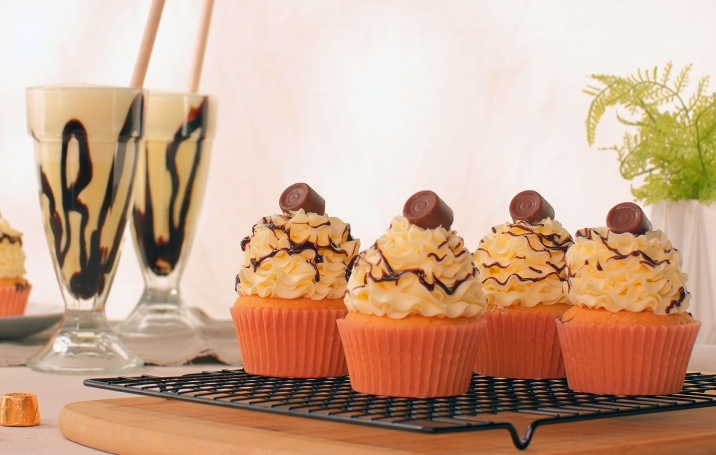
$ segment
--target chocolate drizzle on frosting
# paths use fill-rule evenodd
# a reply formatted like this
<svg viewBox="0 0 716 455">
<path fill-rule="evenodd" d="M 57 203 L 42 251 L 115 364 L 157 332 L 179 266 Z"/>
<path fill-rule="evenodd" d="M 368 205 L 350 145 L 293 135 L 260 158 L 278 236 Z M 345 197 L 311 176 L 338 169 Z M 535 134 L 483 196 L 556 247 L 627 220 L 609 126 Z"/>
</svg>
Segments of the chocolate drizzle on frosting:
<svg viewBox="0 0 716 455">
<path fill-rule="evenodd" d="M 561 252 L 563 256 L 569 247 L 573 244 L 572 238 L 568 236 L 562 241 L 559 234 L 543 234 L 535 230 L 544 225 L 539 223 L 530 223 L 529 221 L 523 220 L 523 221 L 511 224 L 507 223 L 505 233 L 513 237 L 533 237 L 539 240 L 539 245 L 543 248 L 537 249 L 529 240 L 524 243 L 533 251 L 539 253 L 547 253 L 551 258 L 555 252 Z M 493 280 L 501 286 L 505 286 L 513 277 L 523 282 L 529 281 L 534 282 L 545 280 L 552 276 L 556 276 L 562 283 L 568 279 L 564 271 L 567 264 L 560 266 L 546 259 L 545 264 L 555 270 L 546 274 L 542 271 L 531 266 L 526 268 L 540 275 L 536 277 L 524 277 L 517 273 L 510 274 L 502 283 L 495 277 L 488 277 L 481 281 L 484 283 L 489 280 Z M 503 269 L 507 269 L 509 264 L 503 265 L 496 261 L 489 263 L 484 263 L 480 264 L 480 269 L 484 270 L 493 267 L 497 267 Z M 482 251 L 490 258 L 490 252 L 481 247 L 476 251 Z M 523 255 L 516 255 L 514 259 L 524 260 L 527 258 Z M 514 230 L 522 231 L 524 232 L 514 232 Z M 497 232 L 493 227 L 493 233 Z M 484 243 L 484 239 L 480 243 Z"/>
<path fill-rule="evenodd" d="M 615 255 L 610 257 L 606 260 L 621 260 L 633 256 L 637 256 L 642 258 L 641 263 L 651 267 L 656 267 L 665 263 L 670 265 L 670 261 L 666 259 L 659 261 L 654 260 L 641 250 L 636 250 L 626 254 L 621 253 L 616 248 L 609 246 L 608 240 L 598 232 L 596 230 L 589 228 L 584 228 L 576 232 L 576 237 L 583 237 L 592 240 L 596 236 L 603 245 Z M 665 251 L 668 255 L 669 251 Z"/>
<path fill-rule="evenodd" d="M 209 110 L 208 97 L 205 97 L 199 107 L 191 109 L 185 123 L 180 126 L 166 150 L 166 167 L 171 179 L 171 190 L 168 208 L 168 238 L 157 237 L 154 230 L 154 207 L 152 201 L 150 185 L 149 151 L 145 157 L 146 166 L 144 204 L 145 212 L 135 209 L 133 213 L 133 225 L 139 250 L 143 260 L 154 274 L 161 276 L 167 276 L 175 269 L 186 243 L 188 216 L 191 205 L 201 202 L 193 200 L 195 182 L 204 157 L 203 148 L 206 135 Z M 176 223 L 175 209 L 181 185 L 177 156 L 181 144 L 189 139 L 198 129 L 199 136 L 196 142 L 193 160 L 180 206 L 178 219 Z"/>
<path fill-rule="evenodd" d="M 273 257 L 282 252 L 292 255 L 300 255 L 303 251 L 310 250 L 314 253 L 312 258 L 306 260 L 315 270 L 315 282 L 320 282 L 320 275 L 317 264 L 323 263 L 323 252 L 328 251 L 348 257 L 350 253 L 341 248 L 332 241 L 326 245 L 322 245 L 307 241 L 299 242 L 295 242 L 291 239 L 289 229 L 271 222 L 268 218 L 263 217 L 261 222 L 252 227 L 252 235 L 243 238 L 241 242 L 241 250 L 245 251 L 255 233 L 258 226 L 267 228 L 273 231 L 276 238 L 285 238 L 289 243 L 289 248 L 278 248 L 274 249 L 268 254 L 258 258 L 252 258 L 249 260 L 251 268 L 256 271 L 263 262 Z M 342 236 L 346 236 L 346 241 L 353 241 L 350 229 L 350 225 L 347 223 Z M 350 278 L 350 272 L 353 263 L 356 257 L 354 257 L 346 270 L 346 279 Z M 314 226 L 310 226 L 315 228 L 330 225 L 330 221 Z M 236 275 L 235 290 L 240 283 L 239 275 Z M 279 231 L 283 234 L 282 236 L 276 235 Z M 290 217 L 290 215 L 284 215 L 284 217 Z"/>
<path fill-rule="evenodd" d="M 688 294 L 682 286 L 680 289 L 679 287 L 679 299 L 677 300 L 672 300 L 668 306 L 665 311 L 667 315 L 668 314 L 669 314 L 674 307 L 674 306 L 679 307 L 680 307 L 682 303 L 686 298 L 687 294 Z"/>
<path fill-rule="evenodd" d="M 371 271 L 365 275 L 363 286 L 367 286 L 367 279 L 377 283 L 384 282 L 398 282 L 401 276 L 408 274 L 412 274 L 416 276 L 421 284 L 428 290 L 432 292 L 437 284 L 447 295 L 453 295 L 462 284 L 477 275 L 477 270 L 473 265 L 471 273 L 460 279 L 456 280 L 452 286 L 447 285 L 431 274 L 432 281 L 427 279 L 428 274 L 422 268 L 408 269 L 396 272 L 384 255 L 383 251 L 378 247 L 376 242 L 371 248 L 379 253 L 381 258 L 378 265 L 382 265 L 387 271 L 381 271 L 381 276 L 377 277 L 373 276 L 373 267 L 368 263 Z M 465 248 L 454 255 L 455 257 L 464 254 Z M 356 267 L 361 261 L 359 255 L 357 257 Z"/>
<path fill-rule="evenodd" d="M 12 236 L 2 233 L 0 233 L 0 242 L 6 240 L 10 243 L 13 244 L 18 243 L 22 246 L 22 240 L 21 236 Z"/>
<path fill-rule="evenodd" d="M 607 250 L 611 251 L 613 255 L 607 258 L 606 261 L 615 260 L 623 260 L 632 257 L 636 257 L 640 258 L 639 263 L 651 268 L 655 268 L 665 264 L 671 264 L 671 260 L 667 259 L 656 261 L 641 250 L 636 250 L 625 254 L 620 252 L 618 249 L 610 246 L 606 237 L 599 233 L 596 229 L 584 228 L 576 232 L 576 237 L 581 238 L 586 238 L 591 240 L 595 240 L 595 238 L 601 242 Z M 679 291 L 679 298 L 670 302 L 666 310 L 667 315 L 675 307 L 680 307 L 686 298 L 690 293 L 680 286 Z M 604 267 L 599 263 L 597 263 L 597 270 L 602 271 Z M 672 252 L 672 248 L 663 251 L 667 255 Z M 569 273 L 570 278 L 576 276 L 576 271 Z"/>
<path fill-rule="evenodd" d="M 87 130 L 79 120 L 74 119 L 67 122 L 63 130 L 60 163 L 60 193 L 56 195 L 43 168 L 39 166 L 40 193 L 48 200 L 47 223 L 52 233 L 54 250 L 60 269 L 64 266 L 73 241 L 80 243 L 73 250 L 78 251 L 77 263 L 79 268 L 68 280 L 69 292 L 77 298 L 88 299 L 102 294 L 107 284 L 107 277 L 115 265 L 126 223 L 130 197 L 120 206 L 115 206 L 119 185 L 123 180 L 128 187 L 127 194 L 131 194 L 136 163 L 136 152 L 127 152 L 128 142 L 133 139 L 137 149 L 142 127 L 143 97 L 140 93 L 133 100 L 118 138 L 117 150 L 110 168 L 103 200 L 96 215 L 96 226 L 90 226 L 90 208 L 80 199 L 80 194 L 92 182 L 94 167 Z M 72 140 L 76 140 L 79 157 L 79 166 L 74 181 L 68 183 L 68 167 L 70 163 L 69 145 Z M 80 232 L 73 235 L 70 215 L 80 219 Z M 108 248 L 101 245 L 101 238 L 104 231 L 113 237 Z M 108 222 L 110 212 L 120 212 L 115 221 Z M 131 160 L 131 170 L 127 173 L 125 167 L 125 160 Z M 58 201 L 61 201 L 62 209 L 58 212 Z"/>
</svg>

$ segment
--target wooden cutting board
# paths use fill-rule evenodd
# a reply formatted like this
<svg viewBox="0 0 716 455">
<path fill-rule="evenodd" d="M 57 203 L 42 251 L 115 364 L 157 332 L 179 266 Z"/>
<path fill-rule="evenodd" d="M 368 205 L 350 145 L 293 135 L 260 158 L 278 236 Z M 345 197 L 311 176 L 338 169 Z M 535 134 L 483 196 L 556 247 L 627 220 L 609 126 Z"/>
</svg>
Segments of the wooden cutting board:
<svg viewBox="0 0 716 455">
<path fill-rule="evenodd" d="M 257 454 L 264 455 L 303 454 L 348 455 L 465 454 L 486 453 L 490 454 L 519 453 L 506 430 L 498 430 L 432 435 L 340 423 L 149 397 L 136 397 L 71 403 L 65 406 L 59 415 L 59 427 L 66 438 L 84 445 L 112 453 L 129 454 L 213 454 Z M 538 454 L 646 453 L 652 454 L 689 454 L 716 453 L 716 407 L 552 425 L 537 428 L 534 438 L 525 453 Z"/>
</svg>

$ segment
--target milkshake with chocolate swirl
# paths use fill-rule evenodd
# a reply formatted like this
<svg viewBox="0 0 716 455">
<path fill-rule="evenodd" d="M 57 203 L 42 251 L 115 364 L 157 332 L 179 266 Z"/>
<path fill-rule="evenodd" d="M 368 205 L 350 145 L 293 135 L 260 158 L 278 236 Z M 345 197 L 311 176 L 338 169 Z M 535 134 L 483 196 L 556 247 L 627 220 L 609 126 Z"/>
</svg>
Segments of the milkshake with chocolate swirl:
<svg viewBox="0 0 716 455">
<path fill-rule="evenodd" d="M 197 94 L 149 91 L 145 140 L 138 158 L 131 229 L 145 284 L 144 292 L 135 308 L 117 330 L 124 335 L 150 335 L 189 330 L 202 324 L 183 304 L 179 287 L 182 272 L 186 264 L 200 213 L 205 191 L 216 121 L 215 102 L 208 96 Z"/>
<path fill-rule="evenodd" d="M 67 311 L 62 330 L 43 350 L 30 360 L 29 366 L 42 371 L 74 372 L 120 370 L 141 365 L 141 360 L 129 353 L 110 329 L 104 314 L 104 306 L 116 269 L 131 205 L 135 171 L 143 126 L 144 97 L 140 89 L 96 86 L 65 86 L 27 88 L 28 130 L 34 141 L 41 210 L 49 247 Z"/>
</svg>

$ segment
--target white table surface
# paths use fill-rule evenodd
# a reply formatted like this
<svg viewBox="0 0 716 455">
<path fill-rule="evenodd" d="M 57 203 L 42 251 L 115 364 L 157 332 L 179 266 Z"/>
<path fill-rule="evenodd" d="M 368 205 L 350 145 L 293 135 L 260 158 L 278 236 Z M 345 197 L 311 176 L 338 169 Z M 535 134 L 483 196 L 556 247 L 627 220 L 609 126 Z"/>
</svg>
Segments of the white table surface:
<svg viewBox="0 0 716 455">
<path fill-rule="evenodd" d="M 33 427 L 8 427 L 0 426 L 0 454 L 25 454 L 40 455 L 49 454 L 54 455 L 104 453 L 75 443 L 64 438 L 58 428 L 58 417 L 61 410 L 65 405 L 72 402 L 116 398 L 130 397 L 134 395 L 87 387 L 82 384 L 84 379 L 96 377 L 111 377 L 120 375 L 95 374 L 86 376 L 48 374 L 35 372 L 26 367 L 0 367 L 0 394 L 16 392 L 29 392 L 37 395 L 41 414 L 41 425 Z M 178 367 L 146 367 L 127 373 L 127 377 L 143 374 L 159 376 L 172 376 L 203 371 L 213 371 L 231 367 L 221 364 L 200 363 L 202 364 Z"/>
</svg>

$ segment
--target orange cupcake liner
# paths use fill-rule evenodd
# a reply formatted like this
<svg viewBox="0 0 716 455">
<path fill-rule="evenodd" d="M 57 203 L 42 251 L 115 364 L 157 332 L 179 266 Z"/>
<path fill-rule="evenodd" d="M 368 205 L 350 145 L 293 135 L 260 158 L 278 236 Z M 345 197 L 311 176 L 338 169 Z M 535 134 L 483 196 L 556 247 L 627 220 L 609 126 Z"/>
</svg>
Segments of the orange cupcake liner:
<svg viewBox="0 0 716 455">
<path fill-rule="evenodd" d="M 345 376 L 348 372 L 339 334 L 336 325 L 336 320 L 347 315 L 347 309 L 301 309 L 239 308 L 233 307 L 231 312 L 238 339 L 245 371 L 251 374 L 280 377 L 313 378 Z"/>
<path fill-rule="evenodd" d="M 27 304 L 32 286 L 29 284 L 23 288 L 18 290 L 13 286 L 6 286 L 0 287 L 0 316 L 16 316 L 23 315 Z"/>
<path fill-rule="evenodd" d="M 436 326 L 394 326 L 387 324 L 371 325 L 342 319 L 337 321 L 345 352 L 352 388 L 359 392 L 377 395 L 404 397 L 435 397 L 461 395 L 468 390 L 478 346 L 485 332 L 487 322 L 483 320 L 471 324 Z"/>
<path fill-rule="evenodd" d="M 532 379 L 565 378 L 565 370 L 560 343 L 555 324 L 558 314 L 545 313 L 488 311 L 482 316 L 487 322 L 486 334 L 480 346 L 474 369 L 476 373 L 484 375 L 511 378 Z"/>
<path fill-rule="evenodd" d="M 568 385 L 574 391 L 590 393 L 622 395 L 658 395 L 676 393 L 682 390 L 688 362 L 701 324 L 697 321 L 688 324 L 667 326 L 641 325 L 614 325 L 557 321 L 557 327 L 563 351 Z"/>
</svg>

